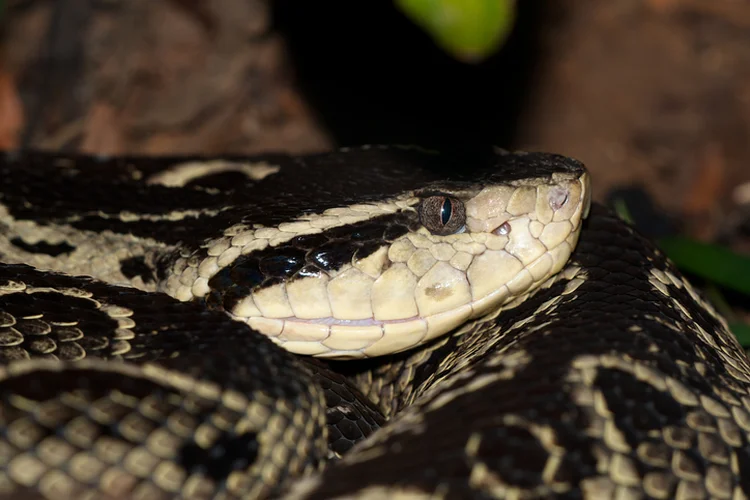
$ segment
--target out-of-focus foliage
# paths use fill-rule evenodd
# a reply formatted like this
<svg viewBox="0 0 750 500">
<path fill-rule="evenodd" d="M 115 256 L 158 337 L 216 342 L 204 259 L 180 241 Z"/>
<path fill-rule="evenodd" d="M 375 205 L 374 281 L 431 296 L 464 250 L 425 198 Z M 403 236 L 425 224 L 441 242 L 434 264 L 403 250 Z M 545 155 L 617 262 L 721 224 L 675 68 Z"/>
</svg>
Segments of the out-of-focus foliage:
<svg viewBox="0 0 750 500">
<path fill-rule="evenodd" d="M 515 18 L 515 0 L 395 0 L 397 7 L 409 18 L 429 34 L 438 46 L 458 60 L 469 63 L 481 62 L 499 50 L 512 30 Z"/>
<path fill-rule="evenodd" d="M 675 264 L 682 269 L 701 277 L 721 286 L 750 296 L 750 259 L 719 246 L 699 242 L 681 237 L 673 236 L 659 239 L 658 244 Z"/>
</svg>

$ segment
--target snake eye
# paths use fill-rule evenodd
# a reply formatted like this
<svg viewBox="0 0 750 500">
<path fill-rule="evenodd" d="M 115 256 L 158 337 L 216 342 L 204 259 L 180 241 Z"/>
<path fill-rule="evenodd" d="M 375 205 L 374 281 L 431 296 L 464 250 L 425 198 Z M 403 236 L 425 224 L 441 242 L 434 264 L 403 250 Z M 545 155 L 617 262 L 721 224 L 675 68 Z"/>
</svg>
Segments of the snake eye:
<svg viewBox="0 0 750 500">
<path fill-rule="evenodd" d="M 457 233 L 462 231 L 464 227 L 466 219 L 466 215 L 464 206 L 462 202 L 456 198 L 447 196 L 433 196 L 423 199 L 419 208 L 419 213 L 420 223 L 425 227 L 433 234 L 443 236 Z"/>
</svg>

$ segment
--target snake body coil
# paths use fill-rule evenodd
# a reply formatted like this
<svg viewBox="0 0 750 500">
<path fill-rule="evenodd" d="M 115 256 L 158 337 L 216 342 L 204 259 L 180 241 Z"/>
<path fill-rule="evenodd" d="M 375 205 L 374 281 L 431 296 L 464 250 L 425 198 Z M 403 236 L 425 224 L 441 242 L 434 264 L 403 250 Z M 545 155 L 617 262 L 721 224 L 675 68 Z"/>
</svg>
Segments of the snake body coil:
<svg viewBox="0 0 750 500">
<path fill-rule="evenodd" d="M 400 495 L 436 498 L 538 498 L 556 496 L 603 498 L 750 498 L 750 363 L 722 320 L 650 243 L 598 206 L 588 218 L 588 177 L 579 163 L 559 156 L 540 154 L 441 155 L 411 148 L 363 148 L 307 157 L 227 158 L 223 160 L 66 157 L 39 153 L 5 154 L 0 170 L 0 495 L 39 494 L 47 498 L 389 498 Z"/>
</svg>

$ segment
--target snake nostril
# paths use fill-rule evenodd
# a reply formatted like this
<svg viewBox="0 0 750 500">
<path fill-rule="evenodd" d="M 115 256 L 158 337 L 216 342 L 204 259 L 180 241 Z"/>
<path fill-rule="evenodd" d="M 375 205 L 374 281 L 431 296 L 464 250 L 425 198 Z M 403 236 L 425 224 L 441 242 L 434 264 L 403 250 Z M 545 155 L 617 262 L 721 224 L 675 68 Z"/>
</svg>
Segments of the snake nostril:
<svg viewBox="0 0 750 500">
<path fill-rule="evenodd" d="M 511 225 L 506 221 L 495 229 L 494 231 L 493 229 L 493 234 L 500 236 L 507 235 L 510 233 L 511 229 Z"/>
<path fill-rule="evenodd" d="M 556 187 L 551 189 L 549 193 L 549 204 L 552 209 L 556 211 L 562 208 L 566 204 L 569 199 L 569 192 L 567 189 L 560 187 Z"/>
</svg>

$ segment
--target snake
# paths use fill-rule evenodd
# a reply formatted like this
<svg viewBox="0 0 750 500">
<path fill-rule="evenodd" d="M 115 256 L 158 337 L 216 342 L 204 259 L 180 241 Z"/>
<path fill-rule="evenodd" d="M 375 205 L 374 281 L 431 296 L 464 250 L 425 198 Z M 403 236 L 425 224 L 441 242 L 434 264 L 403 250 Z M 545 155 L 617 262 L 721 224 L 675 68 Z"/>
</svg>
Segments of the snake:
<svg viewBox="0 0 750 500">
<path fill-rule="evenodd" d="M 309 155 L 113 157 L 33 151 L 0 153 L 0 498 L 168 499 L 249 498 L 325 499 L 332 498 L 750 498 L 750 362 L 725 321 L 652 242 L 591 197 L 590 176 L 580 161 L 550 153 L 509 152 L 501 149 L 443 152 L 404 146 L 365 146 Z"/>
</svg>

